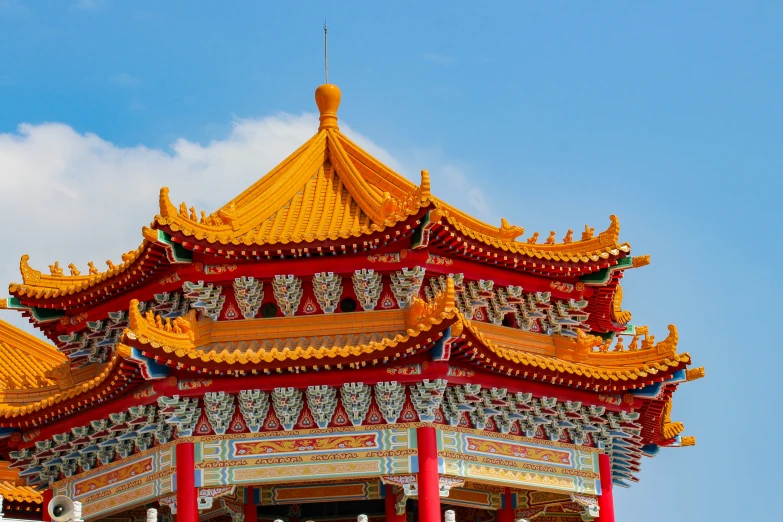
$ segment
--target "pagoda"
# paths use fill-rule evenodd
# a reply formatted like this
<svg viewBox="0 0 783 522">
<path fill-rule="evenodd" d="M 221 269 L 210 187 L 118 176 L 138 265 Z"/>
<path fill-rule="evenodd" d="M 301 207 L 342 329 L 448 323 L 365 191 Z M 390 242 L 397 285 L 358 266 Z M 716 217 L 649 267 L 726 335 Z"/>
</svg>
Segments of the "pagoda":
<svg viewBox="0 0 783 522">
<path fill-rule="evenodd" d="M 702 368 L 689 369 L 690 355 L 679 352 L 676 326 L 663 333 L 632 323 L 631 313 L 623 309 L 621 281 L 627 271 L 649 264 L 650 256 L 631 256 L 629 243 L 619 242 L 620 222 L 611 215 L 607 230 L 524 235 L 524 229 L 502 220 L 498 227 L 484 223 L 433 196 L 427 170 L 416 184 L 389 169 L 339 131 L 337 113 L 341 95 L 337 86 L 325 83 L 315 91 L 321 124 L 312 138 L 233 200 L 211 213 L 175 201 L 167 188 L 160 189 L 159 213 L 142 232 L 142 243 L 105 268 L 50 265 L 46 272 L 34 268 L 28 256 L 21 257 L 21 283 L 12 283 L 0 308 L 19 311 L 50 341 L 46 343 L 0 321 L 0 452 L 25 485 L 41 493 L 44 505 L 56 494 L 81 502 L 83 519 L 141 522 L 150 506 L 166 521 L 354 520 L 361 513 L 373 520 L 440 522 L 446 509 L 455 511 L 457 521 L 614 521 L 613 487 L 636 483 L 643 456 L 652 457 L 662 448 L 694 445 L 671 415 L 673 394 L 680 384 L 705 375 Z"/>
</svg>

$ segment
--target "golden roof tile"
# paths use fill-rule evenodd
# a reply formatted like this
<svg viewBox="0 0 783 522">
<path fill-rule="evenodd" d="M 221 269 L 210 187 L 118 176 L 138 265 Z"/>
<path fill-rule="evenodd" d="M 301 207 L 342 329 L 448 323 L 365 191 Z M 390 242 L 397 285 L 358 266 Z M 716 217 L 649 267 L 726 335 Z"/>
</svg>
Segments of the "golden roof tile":
<svg viewBox="0 0 783 522">
<path fill-rule="evenodd" d="M 415 329 L 406 329 L 403 312 L 398 310 L 357 313 L 214 322 L 207 318 L 196 321 L 194 314 L 163 323 L 160 317 L 149 313 L 145 316 L 138 311 L 138 302 L 133 300 L 129 312 L 129 326 L 124 333 L 124 342 L 137 345 L 145 350 L 159 349 L 173 357 L 215 363 L 260 365 L 287 361 L 314 362 L 326 359 L 339 361 L 354 357 L 381 353 L 397 346 L 422 332 L 430 329 L 432 325 Z M 287 336 L 287 332 L 296 332 L 296 337 Z"/>
<path fill-rule="evenodd" d="M 164 322 L 149 311 L 145 317 L 138 311 L 138 302 L 132 301 L 129 314 L 130 324 L 124 335 L 124 342 L 134 344 L 145 350 L 162 350 L 173 359 L 180 358 L 208 363 L 224 363 L 232 365 L 260 365 L 291 361 L 315 363 L 323 359 L 339 359 L 378 354 L 412 339 L 436 326 L 451 326 L 451 337 L 464 337 L 467 333 L 474 339 L 473 350 L 479 359 L 506 361 L 518 365 L 544 369 L 607 381 L 640 381 L 659 371 L 670 371 L 690 362 L 689 354 L 676 354 L 677 330 L 671 325 L 669 338 L 643 350 L 621 352 L 599 353 L 591 351 L 604 342 L 600 338 L 584 334 L 576 341 L 563 337 L 542 335 L 505 327 L 469 321 L 455 307 L 454 282 L 449 278 L 446 289 L 430 303 L 416 298 L 407 309 L 265 319 L 214 322 L 207 318 L 196 321 L 195 315 Z M 290 337 L 285 332 L 297 332 L 297 337 Z"/>
<path fill-rule="evenodd" d="M 488 225 L 432 196 L 428 172 L 422 170 L 422 181 L 418 186 L 381 163 L 340 132 L 336 124 L 336 112 L 339 105 L 339 89 L 331 85 L 330 93 L 315 96 L 329 101 L 329 120 L 334 119 L 335 125 L 322 126 L 314 136 L 270 172 L 220 209 L 208 215 L 182 204 L 177 208 L 170 202 L 168 188 L 161 189 L 160 215 L 155 218 L 157 224 L 201 241 L 226 245 L 250 245 L 282 244 L 355 237 L 382 230 L 427 206 L 435 208 L 438 222 L 441 218 L 465 236 L 512 253 L 543 259 L 573 262 L 588 262 L 630 251 L 629 244 L 618 244 L 619 220 L 612 215 L 610 227 L 595 238 L 590 228 L 579 241 L 572 241 L 572 231 L 557 245 L 553 232 L 545 245 L 514 241 L 524 232 L 523 228 L 511 225 L 503 218 L 500 228 Z"/>
<path fill-rule="evenodd" d="M 577 263 L 588 263 L 630 252 L 630 245 L 618 242 L 620 221 L 613 215 L 608 229 L 594 237 L 593 228 L 587 227 L 580 240 L 573 241 L 571 229 L 558 244 L 553 231 L 543 245 L 532 240 L 516 241 L 525 229 L 509 224 L 504 218 L 499 227 L 482 222 L 431 195 L 429 175 L 425 170 L 418 186 L 381 163 L 339 131 L 336 121 L 340 90 L 331 84 L 328 90 L 321 89 L 317 97 L 326 111 L 320 115 L 335 124 L 322 125 L 316 134 L 276 167 L 224 206 L 209 215 L 183 203 L 177 207 L 169 200 L 169 188 L 162 187 L 159 198 L 160 211 L 150 226 L 167 227 L 171 232 L 211 244 L 241 246 L 282 245 L 355 238 L 382 231 L 427 208 L 432 208 L 431 222 L 444 224 L 470 239 L 512 254 L 550 261 Z M 109 269 L 100 273 L 91 263 L 89 273 L 84 275 L 71 263 L 68 276 L 56 261 L 48 275 L 29 267 L 27 254 L 21 260 L 22 284 L 11 283 L 10 292 L 23 298 L 48 299 L 77 294 L 129 270 L 156 238 L 153 230 L 144 228 L 144 242 L 139 248 L 123 255 L 123 262 L 117 266 L 108 260 Z"/>
<path fill-rule="evenodd" d="M 142 254 L 147 243 L 146 239 L 136 250 L 128 252 L 122 255 L 122 264 L 116 265 L 108 259 L 107 263 L 108 270 L 101 272 L 96 269 L 92 262 L 89 263 L 89 274 L 83 275 L 73 264 L 69 265 L 71 275 L 65 275 L 64 270 L 59 267 L 59 261 L 50 266 L 50 274 L 44 274 L 40 271 L 32 268 L 29 264 L 29 254 L 22 255 L 20 262 L 20 268 L 23 284 L 13 283 L 9 285 L 9 292 L 17 295 L 38 298 L 54 298 L 67 295 L 72 295 L 88 289 L 100 283 L 127 271 Z"/>
<path fill-rule="evenodd" d="M 67 362 L 67 358 L 57 350 L 54 346 L 44 342 L 0 319 L 0 390 L 20 390 L 51 386 L 55 385 L 56 381 L 52 373 L 57 368 Z"/>
<path fill-rule="evenodd" d="M 119 351 L 104 365 L 91 365 L 76 370 L 72 376 L 70 366 L 67 360 L 56 366 L 49 369 L 46 374 L 52 385 L 21 389 L 8 389 L 0 390 L 0 417 L 8 419 L 27 415 L 80 396 L 104 384 L 127 354 L 123 354 Z"/>
<path fill-rule="evenodd" d="M 0 483 L 0 495 L 5 501 L 22 502 L 41 504 L 43 501 L 43 497 L 41 493 L 32 487 L 24 485 L 21 486 L 12 481 L 6 480 L 2 480 Z"/>
</svg>

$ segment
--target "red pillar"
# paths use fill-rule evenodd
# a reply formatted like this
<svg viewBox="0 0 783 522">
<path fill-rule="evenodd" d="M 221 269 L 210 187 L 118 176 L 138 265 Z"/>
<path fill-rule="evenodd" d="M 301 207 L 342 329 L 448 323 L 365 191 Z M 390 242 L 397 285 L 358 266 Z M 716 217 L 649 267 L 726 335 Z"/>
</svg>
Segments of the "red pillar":
<svg viewBox="0 0 783 522">
<path fill-rule="evenodd" d="M 497 522 L 514 522 L 515 512 L 512 503 L 512 497 L 511 488 L 506 487 L 504 494 L 504 507 L 497 512 Z"/>
<path fill-rule="evenodd" d="M 197 492 L 195 484 L 195 459 L 194 444 L 191 442 L 177 443 L 176 450 L 176 464 L 177 476 L 176 480 L 177 522 L 198 522 Z"/>
<path fill-rule="evenodd" d="M 441 512 L 439 490 L 439 480 L 436 431 L 434 427 L 428 426 L 417 427 L 418 465 L 418 500 L 419 522 L 441 522 Z"/>
<path fill-rule="evenodd" d="M 53 493 L 51 489 L 47 489 L 43 491 L 43 498 L 41 518 L 41 522 L 51 522 L 51 519 L 49 515 L 48 510 L 49 504 L 53 497 Z"/>
<path fill-rule="evenodd" d="M 599 512 L 599 516 L 596 520 L 599 522 L 615 522 L 613 495 L 613 490 L 611 460 L 609 454 L 599 454 L 599 468 L 601 488 L 602 493 L 598 498 Z"/>
<path fill-rule="evenodd" d="M 391 485 L 385 485 L 385 512 L 386 522 L 406 522 L 406 514 L 398 515 L 396 511 L 396 496 L 394 493 L 394 487 Z"/>
<path fill-rule="evenodd" d="M 246 501 L 244 505 L 244 522 L 257 522 L 257 506 L 255 500 L 255 488 L 251 487 L 248 487 L 245 489 L 246 493 Z"/>
</svg>

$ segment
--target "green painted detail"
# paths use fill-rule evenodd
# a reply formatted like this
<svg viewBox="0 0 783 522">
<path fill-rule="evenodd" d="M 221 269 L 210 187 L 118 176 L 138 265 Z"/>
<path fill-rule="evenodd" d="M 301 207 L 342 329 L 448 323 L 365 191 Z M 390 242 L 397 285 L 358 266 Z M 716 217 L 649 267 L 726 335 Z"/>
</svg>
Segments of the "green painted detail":
<svg viewBox="0 0 783 522">
<path fill-rule="evenodd" d="M 632 267 L 633 263 L 633 257 L 626 257 L 619 260 L 617 264 L 611 267 L 603 269 L 591 274 L 580 277 L 580 281 L 588 285 L 594 286 L 597 285 L 604 285 L 609 281 L 612 271 L 626 269 Z"/>
<path fill-rule="evenodd" d="M 161 230 L 157 230 L 158 237 L 158 241 L 169 246 L 176 263 L 188 263 L 192 262 L 192 252 L 188 250 L 180 244 L 173 241 L 170 236 Z"/>
<path fill-rule="evenodd" d="M 7 307 L 8 309 L 29 310 L 31 314 L 36 322 L 48 322 L 56 320 L 65 315 L 64 311 L 61 310 L 47 309 L 24 305 L 21 302 L 19 298 L 9 297 L 6 302 Z"/>
<path fill-rule="evenodd" d="M 581 277 L 580 280 L 582 282 L 589 285 L 600 285 L 604 284 L 609 280 L 610 274 L 610 269 L 606 268 L 590 274 Z"/>
<path fill-rule="evenodd" d="M 13 297 L 9 297 L 6 302 L 8 310 L 9 309 L 27 309 L 28 307 L 22 305 L 20 300 L 17 298 Z"/>
<path fill-rule="evenodd" d="M 608 339 L 613 340 L 615 337 L 615 332 L 611 332 L 599 333 L 591 332 L 591 336 L 592 335 L 599 337 L 603 340 L 605 341 Z"/>
<path fill-rule="evenodd" d="M 47 322 L 51 321 L 56 320 L 65 315 L 65 314 L 62 310 L 44 309 L 36 307 L 30 307 L 30 310 L 34 318 L 38 322 Z"/>
<path fill-rule="evenodd" d="M 425 227 L 428 225 L 431 219 L 430 216 L 431 211 L 426 213 L 423 217 L 419 226 L 415 230 L 412 236 L 411 245 L 412 250 L 413 249 L 421 248 L 427 245 L 422 245 L 422 240 Z"/>
</svg>

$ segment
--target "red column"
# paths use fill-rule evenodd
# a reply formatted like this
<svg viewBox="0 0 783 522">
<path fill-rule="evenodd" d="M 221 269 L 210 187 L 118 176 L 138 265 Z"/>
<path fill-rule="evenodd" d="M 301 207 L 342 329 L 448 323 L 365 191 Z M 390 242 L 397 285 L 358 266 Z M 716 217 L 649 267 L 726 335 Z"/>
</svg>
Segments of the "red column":
<svg viewBox="0 0 783 522">
<path fill-rule="evenodd" d="M 512 505 L 512 497 L 511 488 L 506 487 L 504 494 L 504 507 L 497 512 L 497 522 L 514 522 L 515 511 Z"/>
<path fill-rule="evenodd" d="M 51 489 L 47 489 L 43 491 L 43 498 L 41 518 L 42 522 L 51 522 L 51 518 L 48 512 L 49 503 L 53 497 L 53 493 Z"/>
<path fill-rule="evenodd" d="M 599 516 L 596 520 L 599 522 L 615 522 L 613 495 L 613 490 L 611 460 L 609 454 L 599 454 L 599 468 L 601 488 L 602 493 L 598 498 L 599 512 Z"/>
<path fill-rule="evenodd" d="M 251 487 L 245 488 L 246 496 L 246 501 L 244 505 L 244 522 L 257 522 L 257 508 L 255 500 L 255 488 Z"/>
<path fill-rule="evenodd" d="M 396 511 L 396 496 L 394 492 L 394 487 L 391 485 L 385 485 L 385 512 L 386 522 L 406 522 L 406 514 L 398 515 Z"/>
<path fill-rule="evenodd" d="M 191 442 L 177 443 L 176 450 L 176 466 L 177 476 L 176 480 L 177 522 L 198 522 L 197 492 L 195 484 L 195 459 L 194 444 Z"/>
<path fill-rule="evenodd" d="M 418 500 L 419 522 L 441 522 L 441 514 L 439 490 L 439 481 L 436 432 L 435 428 L 430 426 L 417 427 L 418 465 Z"/>
</svg>

